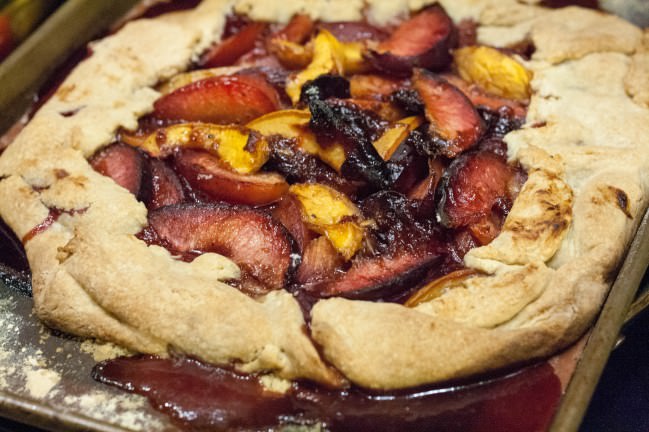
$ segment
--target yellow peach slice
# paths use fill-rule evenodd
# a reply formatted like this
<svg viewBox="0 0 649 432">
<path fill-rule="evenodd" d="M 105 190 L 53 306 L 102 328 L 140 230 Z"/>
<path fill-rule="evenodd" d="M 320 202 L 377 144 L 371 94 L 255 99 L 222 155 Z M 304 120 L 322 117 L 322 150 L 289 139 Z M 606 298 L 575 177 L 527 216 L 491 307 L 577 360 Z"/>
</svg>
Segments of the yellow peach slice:
<svg viewBox="0 0 649 432">
<path fill-rule="evenodd" d="M 380 156 L 386 161 L 390 159 L 401 143 L 407 137 L 410 132 L 418 127 L 422 124 L 423 120 L 420 116 L 413 116 L 412 117 L 408 117 L 396 122 L 387 129 L 373 144 Z"/>
<path fill-rule="evenodd" d="M 319 145 L 314 134 L 309 130 L 308 125 L 311 117 L 308 110 L 287 109 L 270 113 L 260 117 L 248 123 L 246 127 L 252 130 L 256 131 L 265 136 L 278 135 L 296 140 L 299 147 L 304 151 L 308 153 L 319 157 L 323 161 L 336 170 L 339 171 L 345 159 L 345 153 L 343 147 L 338 144 L 333 144 L 325 147 Z"/>
<path fill-rule="evenodd" d="M 184 123 L 163 128 L 149 135 L 142 143 L 140 147 L 154 157 L 169 155 L 173 149 L 180 147 L 204 150 L 217 157 L 228 167 L 241 174 L 249 174 L 258 171 L 268 160 L 270 153 L 269 145 L 263 136 L 258 133 L 242 127 L 217 125 L 200 123 Z"/>
<path fill-rule="evenodd" d="M 346 260 L 350 259 L 362 246 L 364 230 L 360 222 L 362 216 L 360 211 L 346 195 L 328 186 L 320 184 L 294 184 L 289 189 L 289 193 L 296 197 L 302 207 L 302 218 L 309 228 L 326 236 L 335 248 Z"/>
<path fill-rule="evenodd" d="M 361 72 L 366 69 L 366 63 L 363 57 L 362 50 L 362 44 L 355 42 L 345 43 L 338 41 L 328 30 L 321 30 L 313 40 L 313 55 L 311 61 L 307 67 L 303 70 L 289 79 L 286 85 L 286 91 L 294 104 L 299 101 L 302 86 L 307 82 L 312 80 L 323 74 L 332 73 L 342 75 Z"/>
<path fill-rule="evenodd" d="M 405 302 L 405 306 L 410 307 L 414 307 L 418 305 L 432 300 L 440 296 L 446 291 L 463 285 L 464 281 L 468 278 L 478 274 L 476 270 L 467 268 L 455 271 L 434 280 L 418 290 Z"/>
<path fill-rule="evenodd" d="M 530 86 L 532 75 L 524 66 L 513 58 L 493 48 L 484 46 L 469 46 L 454 51 L 454 62 L 460 76 L 465 80 L 476 84 L 491 94 L 502 97 L 517 100 L 529 99 L 531 93 Z"/>
</svg>

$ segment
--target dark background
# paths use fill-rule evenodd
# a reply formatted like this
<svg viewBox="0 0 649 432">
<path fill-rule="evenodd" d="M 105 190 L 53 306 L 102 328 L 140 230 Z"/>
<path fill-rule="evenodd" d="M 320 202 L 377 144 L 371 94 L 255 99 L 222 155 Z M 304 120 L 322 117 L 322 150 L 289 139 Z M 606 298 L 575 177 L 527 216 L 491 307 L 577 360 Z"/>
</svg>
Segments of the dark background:
<svg viewBox="0 0 649 432">
<path fill-rule="evenodd" d="M 581 428 L 581 432 L 649 432 L 649 311 L 645 313 L 631 323 L 624 331 L 626 339 L 612 354 L 599 383 Z"/>
</svg>

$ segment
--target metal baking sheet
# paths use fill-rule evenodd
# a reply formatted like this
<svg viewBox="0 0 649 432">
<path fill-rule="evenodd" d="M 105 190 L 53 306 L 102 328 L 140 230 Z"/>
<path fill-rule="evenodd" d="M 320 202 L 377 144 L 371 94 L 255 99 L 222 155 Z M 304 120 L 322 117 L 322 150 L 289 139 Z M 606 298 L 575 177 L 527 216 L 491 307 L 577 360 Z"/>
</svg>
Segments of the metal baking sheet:
<svg viewBox="0 0 649 432">
<path fill-rule="evenodd" d="M 0 334 L 0 415 L 35 426 L 51 430 L 70 431 L 98 431 L 153 430 L 169 432 L 178 430 L 168 423 L 167 417 L 151 409 L 145 399 L 95 382 L 90 375 L 91 368 L 98 360 L 115 354 L 117 348 L 109 344 L 98 344 L 91 341 L 84 341 L 54 332 L 42 325 L 32 312 L 32 299 L 0 283 L 0 326 L 3 330 Z"/>
<path fill-rule="evenodd" d="M 32 300 L 0 282 L 0 325 L 3 329 L 0 339 L 0 415 L 31 425 L 54 431 L 123 431 L 143 430 L 178 431 L 165 416 L 152 409 L 144 398 L 97 383 L 90 378 L 90 371 L 96 362 L 114 354 L 117 348 L 111 345 L 83 341 L 51 331 L 42 325 L 32 313 Z M 0 82 L 4 83 L 0 96 L 0 109 L 3 113 L 0 123 L 0 134 L 18 120 L 32 102 L 34 93 L 45 81 L 47 76 L 63 63 L 66 56 L 100 33 L 138 1 L 134 0 L 118 0 L 110 2 L 87 2 L 83 0 L 68 0 L 0 69 Z M 577 430 L 610 352 L 614 345 L 649 261 L 649 223 L 646 214 L 600 315 L 594 326 L 557 412 L 550 430 L 556 432 Z M 640 302 L 634 309 L 641 309 Z"/>
<path fill-rule="evenodd" d="M 0 65 L 0 105 L 2 112 L 0 119 L 0 135 L 12 126 L 26 111 L 34 101 L 34 95 L 58 67 L 64 63 L 68 55 L 93 38 L 99 35 L 135 4 L 137 0 L 88 1 L 83 0 L 68 0 L 52 15 Z"/>
</svg>

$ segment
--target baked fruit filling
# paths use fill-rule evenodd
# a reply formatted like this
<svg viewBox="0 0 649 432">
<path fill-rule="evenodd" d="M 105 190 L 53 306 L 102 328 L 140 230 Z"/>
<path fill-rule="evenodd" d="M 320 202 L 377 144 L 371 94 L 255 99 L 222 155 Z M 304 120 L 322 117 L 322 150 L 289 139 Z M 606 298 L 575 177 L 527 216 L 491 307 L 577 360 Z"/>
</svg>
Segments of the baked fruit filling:
<svg viewBox="0 0 649 432">
<path fill-rule="evenodd" d="M 304 15 L 295 15 L 286 26 L 251 21 L 243 16 L 229 16 L 222 41 L 209 48 L 188 71 L 159 84 L 160 95 L 150 115 L 140 119 L 138 131 L 120 130 L 115 143 L 90 158 L 93 169 L 115 180 L 147 205 L 149 225 L 138 235 L 144 242 L 163 246 L 184 261 L 212 251 L 230 258 L 241 268 L 241 278 L 229 282 L 252 297 L 283 288 L 309 300 L 334 296 L 358 299 L 404 302 L 411 306 L 431 298 L 455 278 L 468 276 L 462 262 L 466 251 L 495 239 L 526 177 L 521 168 L 507 163 L 507 147 L 502 137 L 523 123 L 530 92 L 530 75 L 515 54 L 476 44 L 465 22 L 461 33 L 440 5 L 430 5 L 390 28 L 378 28 L 364 22 L 317 22 Z"/>
</svg>

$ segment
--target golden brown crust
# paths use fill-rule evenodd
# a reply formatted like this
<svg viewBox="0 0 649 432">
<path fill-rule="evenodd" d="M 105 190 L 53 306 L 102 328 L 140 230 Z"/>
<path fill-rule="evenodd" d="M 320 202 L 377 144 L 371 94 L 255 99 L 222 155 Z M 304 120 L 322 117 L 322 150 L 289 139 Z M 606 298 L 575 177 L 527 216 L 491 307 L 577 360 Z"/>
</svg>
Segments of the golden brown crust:
<svg viewBox="0 0 649 432">
<path fill-rule="evenodd" d="M 459 287 L 413 309 L 398 305 L 335 299 L 320 301 L 312 311 L 312 336 L 324 355 L 324 361 L 307 335 L 298 303 L 289 294 L 277 291 L 255 301 L 220 281 L 238 276 L 236 265 L 219 255 L 206 254 L 191 263 L 179 262 L 158 246 L 149 247 L 133 236 L 146 224 L 146 209 L 131 194 L 91 169 L 85 158 L 111 141 L 117 127 L 134 128 L 139 116 L 149 111 L 158 94 L 151 86 L 185 68 L 221 31 L 230 1 L 205 0 L 197 10 L 128 24 L 122 31 L 93 45 L 93 55 L 81 64 L 0 158 L 0 215 L 21 238 L 46 218 L 51 207 L 67 211 L 50 228 L 25 244 L 32 269 L 35 311 L 48 324 L 76 334 L 114 341 L 137 351 L 164 354 L 170 348 L 219 364 L 234 363 L 240 370 L 275 374 L 286 379 L 307 378 L 331 385 L 343 385 L 341 377 L 326 364 L 325 359 L 356 384 L 374 388 L 397 388 L 461 377 L 552 353 L 579 337 L 596 316 L 615 269 L 647 205 L 649 114 L 642 79 L 647 76 L 646 50 L 640 30 L 617 18 L 577 8 L 552 11 L 512 1 L 442 0 L 455 21 L 471 18 L 481 23 L 480 41 L 500 46 L 530 38 L 538 49 L 527 66 L 534 74 L 532 98 L 526 127 L 507 136 L 510 157 L 528 169 L 529 177 L 507 220 L 501 235 L 489 245 L 469 252 L 465 264 L 482 272 Z M 295 12 L 306 11 L 322 19 L 358 19 L 366 2 L 303 0 L 286 4 L 241 0 L 235 8 L 258 18 L 285 21 Z M 372 21 L 382 23 L 429 2 L 376 0 L 365 10 Z"/>
</svg>

